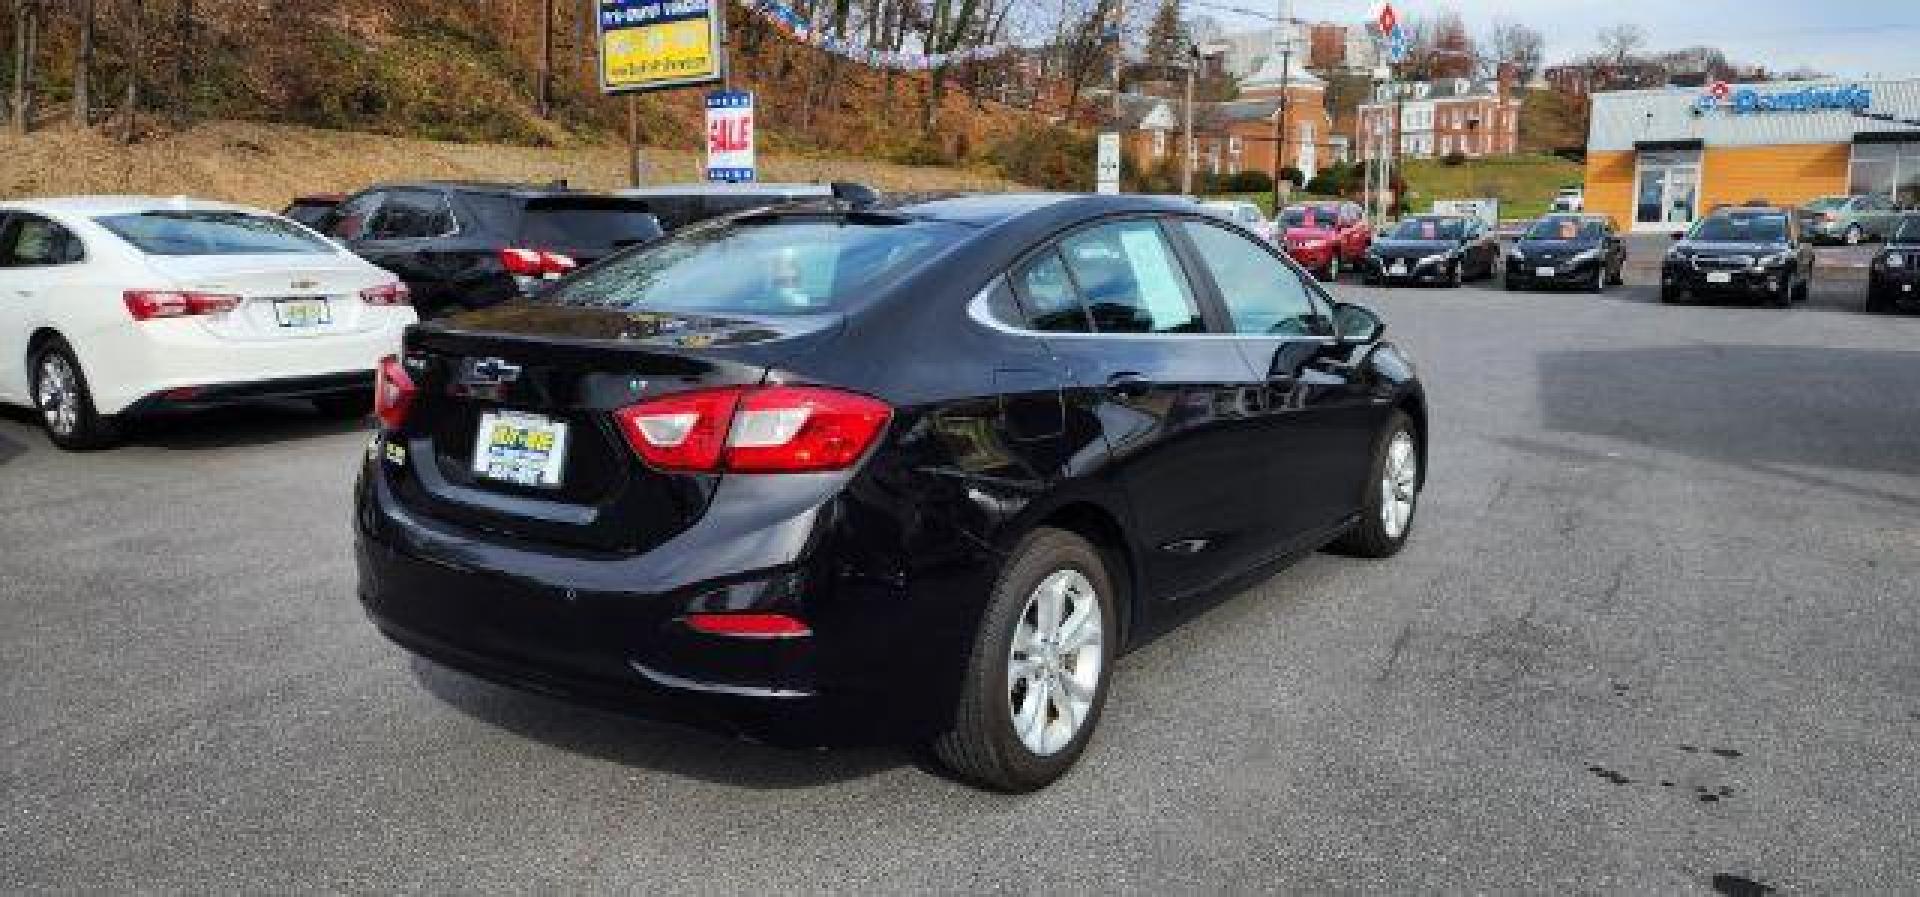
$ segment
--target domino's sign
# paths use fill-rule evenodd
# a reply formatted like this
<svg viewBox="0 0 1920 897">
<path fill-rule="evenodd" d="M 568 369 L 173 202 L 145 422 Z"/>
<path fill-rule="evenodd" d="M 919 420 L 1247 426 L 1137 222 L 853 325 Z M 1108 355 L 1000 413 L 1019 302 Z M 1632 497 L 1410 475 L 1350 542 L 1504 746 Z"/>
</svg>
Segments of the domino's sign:
<svg viewBox="0 0 1920 897">
<path fill-rule="evenodd" d="M 750 182 L 755 180 L 754 125 L 754 99 L 751 91 L 728 90 L 711 92 L 707 99 L 707 180 L 713 182 Z"/>
<path fill-rule="evenodd" d="M 1872 93 L 1870 89 L 1857 85 L 1837 87 L 1809 87 L 1772 91 L 1764 91 L 1750 87 L 1734 88 L 1723 81 L 1715 81 L 1707 86 L 1696 101 L 1696 111 L 1704 112 L 1722 109 L 1735 114 L 1748 114 L 1772 112 L 1865 111 L 1872 106 Z"/>
</svg>

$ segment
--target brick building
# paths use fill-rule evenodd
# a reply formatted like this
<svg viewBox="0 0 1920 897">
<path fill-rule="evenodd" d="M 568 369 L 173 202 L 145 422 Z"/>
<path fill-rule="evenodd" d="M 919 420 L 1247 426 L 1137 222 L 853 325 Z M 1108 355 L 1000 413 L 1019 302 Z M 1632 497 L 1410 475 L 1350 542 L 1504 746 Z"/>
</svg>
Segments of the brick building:
<svg viewBox="0 0 1920 897">
<path fill-rule="evenodd" d="M 1477 81 L 1464 78 L 1439 79 L 1431 82 L 1412 82 L 1393 85 L 1397 93 L 1382 85 L 1371 102 L 1359 105 L 1353 137 L 1360 157 L 1373 158 L 1382 150 L 1382 134 L 1399 133 L 1398 154 L 1418 158 L 1444 157 L 1456 153 L 1470 157 L 1516 154 L 1519 149 L 1518 131 L 1521 101 L 1510 74 L 1498 79 Z M 1398 128 L 1390 127 L 1397 111 Z"/>
</svg>

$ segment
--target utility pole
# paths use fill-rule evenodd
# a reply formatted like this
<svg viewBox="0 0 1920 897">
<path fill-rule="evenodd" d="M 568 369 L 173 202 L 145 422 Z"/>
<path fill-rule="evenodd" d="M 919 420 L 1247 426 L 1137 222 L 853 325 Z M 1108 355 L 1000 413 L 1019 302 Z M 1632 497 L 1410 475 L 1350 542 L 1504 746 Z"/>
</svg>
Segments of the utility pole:
<svg viewBox="0 0 1920 897">
<path fill-rule="evenodd" d="M 1276 116 L 1273 136 L 1274 154 L 1271 167 L 1272 195 L 1273 212 L 1277 215 L 1283 206 L 1281 179 L 1286 145 L 1286 133 L 1290 101 L 1292 41 L 1292 19 L 1289 0 L 1280 0 L 1280 14 L 1275 33 L 1280 47 L 1282 66 L 1279 105 Z"/>
<path fill-rule="evenodd" d="M 1197 45 L 1189 45 L 1189 64 L 1187 68 L 1185 90 L 1185 160 L 1182 170 L 1181 193 L 1186 196 L 1194 195 L 1192 187 L 1196 150 L 1194 127 L 1195 84 L 1197 71 L 1201 58 Z"/>
</svg>

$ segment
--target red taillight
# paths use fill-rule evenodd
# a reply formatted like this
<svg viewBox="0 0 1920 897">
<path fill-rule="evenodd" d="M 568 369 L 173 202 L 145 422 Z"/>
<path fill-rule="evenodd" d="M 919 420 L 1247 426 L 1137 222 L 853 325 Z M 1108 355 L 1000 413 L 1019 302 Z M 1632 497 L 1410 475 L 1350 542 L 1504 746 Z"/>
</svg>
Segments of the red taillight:
<svg viewBox="0 0 1920 897">
<path fill-rule="evenodd" d="M 376 370 L 375 413 L 385 429 L 397 429 L 403 426 L 418 389 L 396 356 L 388 356 L 380 360 Z"/>
<path fill-rule="evenodd" d="M 792 616 L 774 613 L 693 613 L 684 619 L 693 630 L 706 634 L 747 638 L 792 638 L 811 636 L 811 629 L 806 623 Z"/>
<path fill-rule="evenodd" d="M 238 306 L 241 300 L 239 296 L 168 290 L 128 290 L 123 292 L 123 302 L 134 319 L 138 321 L 166 318 L 205 315 L 227 312 Z"/>
<path fill-rule="evenodd" d="M 689 471 L 798 472 L 845 469 L 865 453 L 890 419 L 891 409 L 882 402 L 860 395 L 819 387 L 776 386 L 770 387 L 728 387 L 673 394 L 616 411 L 624 435 L 641 459 L 657 469 Z"/>
<path fill-rule="evenodd" d="M 365 304 L 379 306 L 402 306 L 410 304 L 410 290 L 404 282 L 396 281 L 375 286 L 361 291 L 360 296 Z"/>
<path fill-rule="evenodd" d="M 560 253 L 531 249 L 510 247 L 501 249 L 499 253 L 501 264 L 510 274 L 529 277 L 560 276 L 573 270 L 579 265 L 572 257 Z"/>
</svg>

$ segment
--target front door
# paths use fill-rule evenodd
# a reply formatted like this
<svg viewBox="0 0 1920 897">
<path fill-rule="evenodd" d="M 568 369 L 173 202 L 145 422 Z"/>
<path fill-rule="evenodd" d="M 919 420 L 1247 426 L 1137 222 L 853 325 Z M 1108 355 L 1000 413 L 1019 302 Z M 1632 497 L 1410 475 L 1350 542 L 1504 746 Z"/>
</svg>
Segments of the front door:
<svg viewBox="0 0 1920 897">
<path fill-rule="evenodd" d="M 1690 150 L 1667 151 L 1645 151 L 1639 154 L 1636 187 L 1634 229 L 1642 231 L 1682 231 L 1697 217 L 1700 153 Z"/>
<path fill-rule="evenodd" d="M 1206 283 L 1219 298 L 1244 359 L 1251 393 L 1258 398 L 1248 406 L 1256 421 L 1251 480 L 1260 484 L 1255 502 L 1264 508 L 1268 552 L 1277 553 L 1299 547 L 1300 540 L 1320 534 L 1358 510 L 1371 464 L 1372 443 L 1384 419 L 1384 407 L 1375 404 L 1370 391 L 1337 362 L 1330 306 L 1312 278 L 1261 246 L 1214 224 L 1186 219 L 1179 226 Z"/>
</svg>

